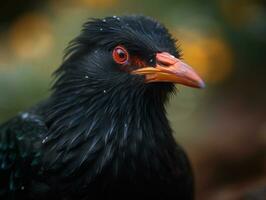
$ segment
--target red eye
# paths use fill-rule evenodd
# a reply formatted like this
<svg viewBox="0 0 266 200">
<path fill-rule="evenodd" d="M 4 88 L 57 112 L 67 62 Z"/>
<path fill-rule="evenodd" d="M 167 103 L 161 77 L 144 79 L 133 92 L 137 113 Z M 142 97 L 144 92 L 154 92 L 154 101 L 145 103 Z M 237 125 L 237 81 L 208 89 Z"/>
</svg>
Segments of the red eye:
<svg viewBox="0 0 266 200">
<path fill-rule="evenodd" d="M 121 46 L 116 46 L 118 47 L 115 47 L 112 54 L 113 56 L 114 61 L 119 64 L 123 64 L 127 63 L 129 59 L 129 55 L 126 49 L 125 48 Z"/>
</svg>

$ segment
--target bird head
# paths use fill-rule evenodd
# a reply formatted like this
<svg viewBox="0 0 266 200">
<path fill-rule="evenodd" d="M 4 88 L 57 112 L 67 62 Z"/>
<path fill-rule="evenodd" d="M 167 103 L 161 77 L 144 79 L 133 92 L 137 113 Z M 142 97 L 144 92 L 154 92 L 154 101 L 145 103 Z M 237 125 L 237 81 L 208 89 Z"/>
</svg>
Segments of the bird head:
<svg viewBox="0 0 266 200">
<path fill-rule="evenodd" d="M 69 84 L 71 88 L 76 80 L 79 82 L 80 87 L 84 86 L 86 82 L 90 84 L 90 88 L 97 86 L 102 90 L 102 88 L 119 87 L 123 86 L 127 87 L 160 89 L 166 91 L 172 91 L 175 83 L 198 88 L 204 87 L 204 82 L 191 67 L 182 61 L 180 57 L 180 51 L 176 46 L 176 41 L 164 26 L 150 18 L 142 16 L 126 16 L 118 17 L 115 16 L 102 19 L 94 19 L 84 24 L 80 35 L 72 41 L 66 51 L 65 59 L 63 64 L 55 73 L 60 77 L 54 86 L 56 87 Z"/>
<path fill-rule="evenodd" d="M 200 88 L 205 85 L 195 71 L 180 59 L 180 51 L 176 46 L 176 42 L 165 27 L 153 19 L 142 16 L 128 16 L 118 17 L 114 16 L 101 19 L 94 19 L 84 24 L 81 33 L 72 41 L 67 49 L 63 63 L 55 73 L 57 77 L 50 100 L 45 110 L 46 122 L 50 133 L 48 144 L 50 151 L 65 152 L 61 154 L 62 160 L 72 159 L 73 155 L 70 150 L 79 149 L 79 157 L 74 159 L 75 166 L 70 163 L 66 169 L 67 173 L 83 165 L 96 155 L 97 163 L 85 165 L 94 167 L 98 170 L 86 170 L 100 172 L 116 153 L 116 158 L 124 158 L 126 154 L 129 159 L 140 157 L 141 165 L 136 162 L 133 168 L 143 168 L 139 166 L 159 166 L 158 163 L 165 163 L 169 161 L 169 157 L 175 157 L 176 147 L 168 121 L 165 114 L 165 103 L 169 94 L 174 91 L 174 84 L 177 83 L 192 87 Z M 177 166 L 173 164 L 172 171 L 176 172 Z M 48 163 L 53 161 L 49 156 L 53 154 L 48 154 Z M 118 168 L 114 165 L 114 172 Z M 60 136 L 60 144 L 57 143 Z M 154 157 L 155 152 L 158 156 Z"/>
</svg>

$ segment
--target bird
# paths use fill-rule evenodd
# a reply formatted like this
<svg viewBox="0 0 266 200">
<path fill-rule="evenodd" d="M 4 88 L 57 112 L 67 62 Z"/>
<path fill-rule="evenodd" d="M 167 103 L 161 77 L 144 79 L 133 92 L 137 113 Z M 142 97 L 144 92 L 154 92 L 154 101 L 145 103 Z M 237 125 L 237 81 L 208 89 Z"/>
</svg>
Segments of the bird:
<svg viewBox="0 0 266 200">
<path fill-rule="evenodd" d="M 90 19 L 83 24 L 81 32 L 71 41 L 65 51 L 62 63 L 53 74 L 54 80 L 51 89 L 51 95 L 30 108 L 8 120 L 0 126 L 0 199 L 25 199 L 29 200 L 56 199 L 62 200 L 113 199 L 175 199 L 190 200 L 194 199 L 194 181 L 193 174 L 189 160 L 184 150 L 176 141 L 173 135 L 173 131 L 167 118 L 165 105 L 176 91 L 175 83 L 195 88 L 204 88 L 204 82 L 193 68 L 182 60 L 180 47 L 178 47 L 177 42 L 165 26 L 153 18 L 142 15 L 124 15 Z"/>
</svg>

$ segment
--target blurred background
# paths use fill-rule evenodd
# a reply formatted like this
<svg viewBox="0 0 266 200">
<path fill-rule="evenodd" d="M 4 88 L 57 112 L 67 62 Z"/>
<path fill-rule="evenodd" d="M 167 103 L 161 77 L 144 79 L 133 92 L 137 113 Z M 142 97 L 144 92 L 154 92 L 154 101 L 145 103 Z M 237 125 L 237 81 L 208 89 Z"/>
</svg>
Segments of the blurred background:
<svg viewBox="0 0 266 200">
<path fill-rule="evenodd" d="M 185 61 L 193 66 L 206 81 L 208 87 L 203 90 L 196 90 L 178 86 L 179 93 L 172 99 L 168 106 L 169 117 L 176 133 L 176 139 L 186 150 L 192 163 L 196 179 L 196 192 L 197 200 L 266 200 L 266 194 L 266 49 L 266 2 L 261 0 L 202 0 L 198 1 L 186 0 L 137 0 L 133 1 L 125 0 L 49 0 L 45 1 L 27 0 L 10 0 L 1 2 L 0 13 L 0 123 L 49 95 L 49 89 L 52 80 L 51 74 L 61 63 L 64 49 L 70 40 L 79 33 L 82 23 L 91 17 L 101 17 L 110 15 L 141 14 L 152 16 L 166 25 L 178 40 L 183 50 Z"/>
</svg>

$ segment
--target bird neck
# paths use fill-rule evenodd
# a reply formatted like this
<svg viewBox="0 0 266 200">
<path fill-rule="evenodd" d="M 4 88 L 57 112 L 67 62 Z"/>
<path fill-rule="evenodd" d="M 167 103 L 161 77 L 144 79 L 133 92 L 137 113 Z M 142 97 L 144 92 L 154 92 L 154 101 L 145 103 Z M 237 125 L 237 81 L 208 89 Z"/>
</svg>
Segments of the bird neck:
<svg viewBox="0 0 266 200">
<path fill-rule="evenodd" d="M 95 172 L 101 172 L 108 168 L 112 170 L 113 174 L 117 174 L 127 163 L 139 163 L 138 166 L 132 164 L 131 169 L 136 170 L 145 167 L 159 168 L 160 163 L 165 159 L 174 159 L 174 154 L 176 146 L 173 138 L 171 129 L 165 114 L 165 109 L 164 105 L 166 98 L 152 88 L 140 88 L 136 89 L 132 85 L 125 88 L 101 87 L 101 90 L 93 90 L 85 95 L 80 91 L 69 91 L 65 96 L 60 93 L 59 97 L 55 92 L 51 99 L 46 117 L 50 131 L 45 146 L 49 156 L 47 160 L 50 166 L 64 166 L 64 171 L 68 173 L 74 173 L 83 166 L 88 166 Z M 58 159 L 49 159 L 52 154 L 60 155 Z M 79 152 L 74 159 L 73 157 L 73 151 Z"/>
</svg>

